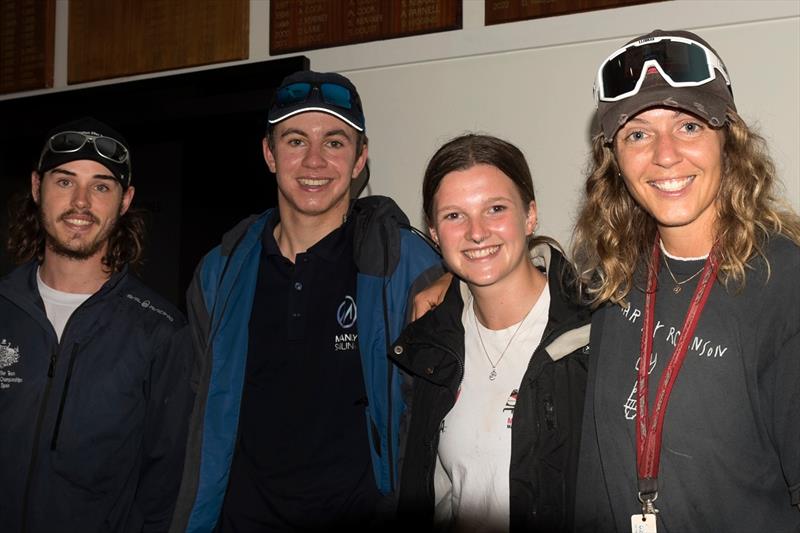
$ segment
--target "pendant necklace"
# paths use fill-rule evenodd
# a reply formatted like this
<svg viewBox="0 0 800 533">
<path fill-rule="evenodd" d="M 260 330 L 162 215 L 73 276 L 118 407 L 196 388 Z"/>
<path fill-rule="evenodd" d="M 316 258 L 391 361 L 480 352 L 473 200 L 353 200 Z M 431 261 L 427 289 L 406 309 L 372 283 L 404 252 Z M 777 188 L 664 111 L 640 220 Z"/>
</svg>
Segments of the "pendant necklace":
<svg viewBox="0 0 800 533">
<path fill-rule="evenodd" d="M 496 363 L 490 358 L 481 335 L 481 326 L 478 321 L 474 306 L 472 310 L 479 339 L 485 356 L 491 365 L 492 369 L 488 376 L 490 381 L 494 381 L 497 376 L 496 368 L 500 363 L 520 329 L 535 305 L 535 303 L 522 319 L 504 348 L 501 353 Z"/>
<path fill-rule="evenodd" d="M 682 289 L 682 285 L 690 281 L 700 275 L 703 271 L 704 267 L 702 267 L 695 273 L 686 279 L 682 281 L 678 281 L 675 276 L 672 272 L 665 254 L 662 254 L 662 258 L 665 265 L 670 276 L 675 284 L 672 290 L 674 294 L 679 294 Z"/>
</svg>

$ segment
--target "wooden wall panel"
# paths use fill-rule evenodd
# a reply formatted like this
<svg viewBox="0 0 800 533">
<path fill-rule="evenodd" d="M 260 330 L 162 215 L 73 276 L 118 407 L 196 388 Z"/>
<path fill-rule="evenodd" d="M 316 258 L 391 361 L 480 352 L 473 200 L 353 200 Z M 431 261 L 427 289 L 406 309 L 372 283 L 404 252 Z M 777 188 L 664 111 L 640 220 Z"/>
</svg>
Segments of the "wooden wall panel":
<svg viewBox="0 0 800 533">
<path fill-rule="evenodd" d="M 69 15 L 68 83 L 72 84 L 102 79 L 244 59 L 249 56 L 249 0 L 69 0 Z"/>
<path fill-rule="evenodd" d="M 0 0 L 0 94 L 52 87 L 53 83 L 54 31 L 55 23 L 55 0 Z"/>
<path fill-rule="evenodd" d="M 574 13 L 656 2 L 665 0 L 485 0 L 485 24 L 490 25 L 546 17 L 556 16 Z"/>
<path fill-rule="evenodd" d="M 270 55 L 316 49 L 458 29 L 462 28 L 462 0 L 270 0 Z"/>
</svg>

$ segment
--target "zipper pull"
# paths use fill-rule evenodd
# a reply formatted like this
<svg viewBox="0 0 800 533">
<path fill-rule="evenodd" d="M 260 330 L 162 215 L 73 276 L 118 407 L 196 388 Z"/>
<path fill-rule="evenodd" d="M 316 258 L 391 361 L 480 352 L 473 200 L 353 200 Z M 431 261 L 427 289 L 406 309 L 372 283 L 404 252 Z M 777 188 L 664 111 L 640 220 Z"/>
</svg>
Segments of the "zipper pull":
<svg viewBox="0 0 800 533">
<path fill-rule="evenodd" d="M 55 372 L 56 356 L 56 352 L 54 351 L 51 356 L 47 375 L 50 378 L 54 377 Z"/>
</svg>

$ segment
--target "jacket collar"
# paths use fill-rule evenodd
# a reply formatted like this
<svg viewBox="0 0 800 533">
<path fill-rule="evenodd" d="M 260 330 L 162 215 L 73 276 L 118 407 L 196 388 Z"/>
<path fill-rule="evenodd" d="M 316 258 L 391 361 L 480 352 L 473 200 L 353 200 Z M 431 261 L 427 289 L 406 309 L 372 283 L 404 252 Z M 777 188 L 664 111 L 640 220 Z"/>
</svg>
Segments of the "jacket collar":
<svg viewBox="0 0 800 533">
<path fill-rule="evenodd" d="M 442 359 L 442 354 L 450 354 L 463 368 L 464 356 L 464 330 L 461 318 L 467 285 L 454 277 L 441 304 L 407 326 L 396 343 L 392 358 L 403 368 L 430 381 L 438 383 L 452 383 L 450 372 L 442 372 L 439 365 L 449 365 L 449 360 Z M 557 360 L 587 344 L 588 340 L 591 314 L 589 307 L 580 304 L 572 267 L 558 250 L 547 244 L 540 244 L 530 252 L 535 265 L 545 270 L 548 277 L 547 286 L 551 296 L 547 325 L 543 337 L 543 346 L 552 360 Z M 435 348 L 430 352 L 427 347 Z M 409 352 L 414 353 L 413 360 Z"/>
</svg>

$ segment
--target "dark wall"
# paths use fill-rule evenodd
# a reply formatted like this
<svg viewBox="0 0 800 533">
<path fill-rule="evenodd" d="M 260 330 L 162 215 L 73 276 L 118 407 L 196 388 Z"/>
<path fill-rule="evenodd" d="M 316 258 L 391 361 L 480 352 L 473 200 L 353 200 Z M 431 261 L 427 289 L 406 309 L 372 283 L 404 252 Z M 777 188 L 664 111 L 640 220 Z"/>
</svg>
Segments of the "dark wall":
<svg viewBox="0 0 800 533">
<path fill-rule="evenodd" d="M 148 222 L 146 261 L 140 275 L 150 286 L 184 309 L 184 294 L 199 258 L 218 243 L 222 234 L 242 218 L 276 204 L 274 179 L 263 160 L 261 147 L 270 97 L 282 78 L 294 71 L 308 68 L 308 58 L 299 57 L 263 62 L 9 100 L 0 101 L 0 198 L 5 201 L 12 193 L 29 191 L 31 171 L 37 162 L 46 132 L 57 124 L 89 115 L 109 124 L 125 136 L 131 147 L 132 183 L 136 189 L 133 206 L 146 209 Z M 12 268 L 5 246 L 8 222 L 6 208 L 0 216 L 0 236 L 4 245 L 0 257 L 0 273 L 4 274 Z"/>
</svg>

